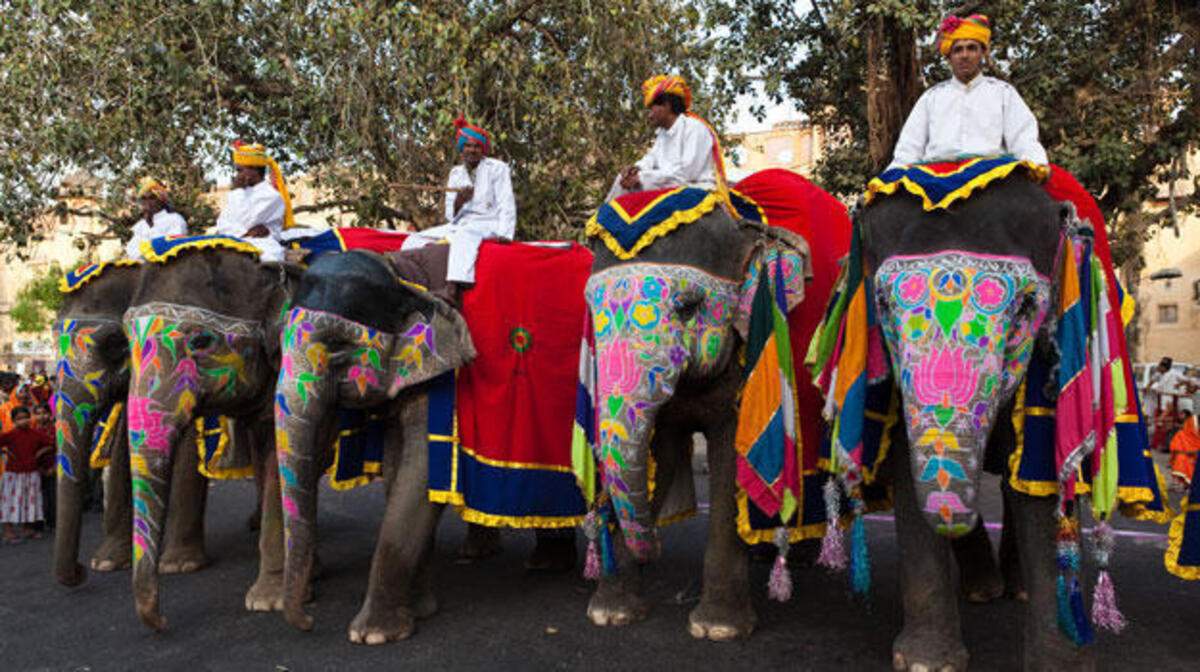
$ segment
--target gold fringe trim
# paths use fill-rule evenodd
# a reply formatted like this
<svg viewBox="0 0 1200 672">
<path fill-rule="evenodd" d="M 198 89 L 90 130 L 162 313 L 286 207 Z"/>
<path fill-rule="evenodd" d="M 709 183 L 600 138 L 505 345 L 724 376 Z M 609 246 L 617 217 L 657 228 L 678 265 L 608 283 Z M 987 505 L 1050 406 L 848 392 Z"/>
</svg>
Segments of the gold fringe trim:
<svg viewBox="0 0 1200 672">
<path fill-rule="evenodd" d="M 1168 547 L 1164 557 L 1164 564 L 1168 572 L 1182 579 L 1189 580 L 1200 580 L 1200 566 L 1184 566 L 1179 564 L 1179 556 L 1182 550 L 1182 546 L 1187 517 L 1189 513 L 1194 513 L 1200 511 L 1200 503 L 1189 503 L 1186 496 L 1181 503 L 1181 513 L 1172 521 L 1168 534 Z"/>
<path fill-rule="evenodd" d="M 111 450 L 108 458 L 102 456 L 103 448 L 112 437 L 113 428 L 117 423 L 121 413 L 124 411 L 124 402 L 115 402 L 105 422 L 103 430 L 89 458 L 89 464 L 92 469 L 102 469 L 111 465 Z"/>
<path fill-rule="evenodd" d="M 635 258 L 639 252 L 659 238 L 663 237 L 682 225 L 695 222 L 714 209 L 721 201 L 720 196 L 710 192 L 700 203 L 690 209 L 677 211 L 661 222 L 647 229 L 629 251 L 624 250 L 614 236 L 598 223 L 599 211 L 590 218 L 585 227 L 585 237 L 599 237 L 613 254 L 624 261 Z M 653 201 L 644 208 L 643 212 L 649 211 L 662 200 L 679 192 L 681 188 L 666 193 Z M 627 224 L 632 219 L 613 201 L 613 208 Z"/>
<path fill-rule="evenodd" d="M 748 496 L 743 490 L 739 489 L 736 496 L 737 504 L 737 522 L 738 534 L 746 544 L 773 543 L 775 538 L 775 529 L 754 530 L 750 525 L 748 505 Z M 795 543 L 807 539 L 824 537 L 827 525 L 823 522 L 787 528 L 789 543 Z M 803 510 L 801 506 L 797 511 L 797 516 L 802 518 Z"/>
<path fill-rule="evenodd" d="M 84 276 L 73 286 L 68 284 L 67 275 L 65 274 L 59 279 L 58 289 L 60 293 L 69 294 L 76 291 L 101 275 L 104 270 L 109 267 L 128 267 L 139 266 L 141 262 L 130 259 L 119 259 L 99 263 L 96 269 Z"/>
<path fill-rule="evenodd" d="M 924 211 L 930 211 L 946 208 L 955 201 L 969 197 L 975 190 L 985 187 L 994 181 L 1006 178 L 1018 167 L 1024 167 L 1034 179 L 1043 183 L 1050 175 L 1050 167 L 1025 160 L 1020 160 L 995 168 L 972 179 L 962 186 L 946 195 L 937 204 L 933 203 L 922 187 L 906 175 L 895 182 L 885 183 L 878 176 L 871 180 L 864 195 L 865 203 L 870 204 L 877 194 L 894 195 L 902 185 L 910 194 L 922 198 Z M 920 165 L 908 166 L 920 170 L 936 177 L 946 177 L 960 173 L 981 161 L 990 160 L 996 157 L 983 157 L 968 161 L 951 173 L 938 174 Z"/>
<path fill-rule="evenodd" d="M 151 241 L 144 241 L 140 248 L 145 259 L 153 263 L 164 264 L 185 251 L 190 251 L 208 249 L 222 249 L 251 254 L 257 259 L 261 254 L 260 250 L 252 244 L 230 238 L 215 238 L 192 241 L 186 244 L 175 246 L 161 255 L 154 251 Z"/>
<path fill-rule="evenodd" d="M 205 436 L 218 435 L 219 439 L 217 447 L 209 461 L 214 464 L 218 462 L 223 455 L 231 440 L 231 430 L 229 424 L 229 418 L 225 416 L 219 416 L 219 424 L 217 429 L 204 430 L 204 417 L 196 418 L 197 446 L 199 458 L 198 465 L 198 472 L 208 478 L 218 480 L 236 480 L 254 477 L 253 465 L 243 467 L 223 469 L 209 466 L 205 458 Z"/>
</svg>

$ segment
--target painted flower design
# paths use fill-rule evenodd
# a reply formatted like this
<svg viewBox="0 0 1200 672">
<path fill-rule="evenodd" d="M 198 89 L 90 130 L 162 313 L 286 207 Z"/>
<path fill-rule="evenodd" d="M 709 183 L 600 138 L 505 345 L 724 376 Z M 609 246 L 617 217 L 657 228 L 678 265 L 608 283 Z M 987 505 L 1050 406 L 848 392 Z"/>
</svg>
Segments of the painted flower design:
<svg viewBox="0 0 1200 672">
<path fill-rule="evenodd" d="M 165 412 L 151 409 L 158 404 L 149 397 L 135 395 L 131 394 L 128 399 L 127 421 L 132 440 L 138 448 L 165 453 L 170 452 L 174 428 L 169 425 L 164 425 Z"/>
<path fill-rule="evenodd" d="M 906 307 L 912 307 L 924 302 L 928 289 L 928 279 L 924 274 L 916 273 L 908 273 L 900 275 L 896 282 L 896 295 L 902 306 Z"/>
<path fill-rule="evenodd" d="M 598 367 L 601 395 L 606 395 L 612 393 L 632 392 L 636 390 L 642 375 L 641 368 L 638 364 L 636 355 L 630 348 L 626 341 L 617 339 L 600 353 Z"/>
<path fill-rule="evenodd" d="M 659 277 L 649 276 L 643 279 L 642 288 L 642 295 L 645 299 L 654 300 L 661 299 L 663 295 L 665 286 L 663 282 Z"/>
<path fill-rule="evenodd" d="M 1007 305 L 1010 294 L 1009 288 L 1001 278 L 990 276 L 986 276 L 977 280 L 973 297 L 976 307 L 985 312 L 990 313 L 997 312 Z"/>
<path fill-rule="evenodd" d="M 658 307 L 651 303 L 646 301 L 642 301 L 635 304 L 631 312 L 631 316 L 633 321 L 636 326 L 643 330 L 650 330 L 656 327 L 659 323 L 660 313 Z"/>
<path fill-rule="evenodd" d="M 968 403 L 976 391 L 978 383 L 978 375 L 973 365 L 965 356 L 966 349 L 962 347 L 948 347 L 940 349 L 935 346 L 925 357 L 916 362 L 913 368 L 912 382 L 913 390 L 919 402 L 924 405 L 937 405 L 963 407 Z"/>
</svg>

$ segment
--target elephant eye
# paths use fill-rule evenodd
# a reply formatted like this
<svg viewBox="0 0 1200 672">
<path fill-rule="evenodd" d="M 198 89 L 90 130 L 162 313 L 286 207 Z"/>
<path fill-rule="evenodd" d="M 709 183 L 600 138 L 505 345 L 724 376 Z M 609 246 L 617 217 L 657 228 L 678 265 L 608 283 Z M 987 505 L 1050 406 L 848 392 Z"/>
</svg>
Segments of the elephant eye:
<svg viewBox="0 0 1200 672">
<path fill-rule="evenodd" d="M 208 332 L 201 332 L 190 337 L 187 343 L 188 349 L 193 352 L 206 350 L 214 345 L 216 341 L 215 336 Z"/>
</svg>

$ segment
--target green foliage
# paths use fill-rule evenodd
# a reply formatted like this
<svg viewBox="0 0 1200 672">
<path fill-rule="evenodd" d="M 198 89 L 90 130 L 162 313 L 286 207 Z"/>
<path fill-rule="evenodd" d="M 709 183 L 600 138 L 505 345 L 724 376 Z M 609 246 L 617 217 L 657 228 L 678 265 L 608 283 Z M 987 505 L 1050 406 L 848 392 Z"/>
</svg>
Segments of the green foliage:
<svg viewBox="0 0 1200 672">
<path fill-rule="evenodd" d="M 9 314 L 15 325 L 17 331 L 21 333 L 41 333 L 50 327 L 54 316 L 62 305 L 63 297 L 59 290 L 59 284 L 64 272 L 56 265 L 52 265 L 44 274 L 31 280 L 19 290 Z"/>
<path fill-rule="evenodd" d="M 844 133 L 844 143 L 833 147 L 819 167 L 817 179 L 824 187 L 846 197 L 860 191 L 870 175 L 868 148 L 866 35 L 873 17 L 883 17 L 893 32 L 913 30 L 922 38 L 920 54 L 925 82 L 931 84 L 950 76 L 932 41 L 945 6 L 955 4 L 989 15 L 993 25 L 992 61 L 986 72 L 1014 83 L 1039 120 L 1041 138 L 1053 161 L 1071 170 L 1098 200 L 1110 224 L 1117 261 L 1134 259 L 1140 252 L 1146 219 L 1123 216 L 1138 210 L 1155 189 L 1155 180 L 1170 163 L 1200 139 L 1200 5 L 1192 0 L 998 0 L 958 3 L 888 0 L 813 0 L 811 10 L 797 12 L 794 0 L 708 0 L 709 27 L 718 35 L 723 55 L 721 80 L 730 91 L 746 92 L 756 78 L 775 101 L 792 100 L 813 122 Z"/>
<path fill-rule="evenodd" d="M 142 173 L 159 174 L 173 185 L 175 205 L 197 229 L 212 223 L 215 212 L 198 197 L 212 186 L 205 180 L 228 161 L 228 144 L 237 136 L 266 143 L 288 174 L 306 173 L 326 202 L 370 225 L 404 219 L 428 225 L 438 216 L 441 194 L 411 185 L 441 185 L 455 161 L 452 121 L 460 112 L 493 133 L 497 156 L 512 163 L 522 237 L 574 237 L 618 168 L 634 159 L 651 138 L 637 99 L 640 81 L 658 71 L 679 72 L 694 81 L 713 70 L 714 44 L 698 36 L 698 11 L 675 0 L 420 0 L 413 2 L 214 0 L 85 3 L 67 0 L 7 2 L 0 28 L 0 235 L 20 245 L 29 240 L 30 223 L 60 202 L 62 177 L 80 169 L 100 178 L 96 211 L 119 231 L 134 221 L 127 190 Z M 733 100 L 727 95 L 714 99 L 696 86 L 701 113 L 725 110 Z"/>
</svg>

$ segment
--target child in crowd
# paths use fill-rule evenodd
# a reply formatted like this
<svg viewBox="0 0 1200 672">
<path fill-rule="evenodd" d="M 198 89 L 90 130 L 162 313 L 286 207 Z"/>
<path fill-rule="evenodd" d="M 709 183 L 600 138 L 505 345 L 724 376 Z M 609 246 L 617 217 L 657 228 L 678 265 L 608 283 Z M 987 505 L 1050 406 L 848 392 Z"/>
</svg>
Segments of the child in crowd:
<svg viewBox="0 0 1200 672">
<path fill-rule="evenodd" d="M 41 478 L 44 524 L 38 524 L 36 529 L 54 530 L 56 518 L 56 483 L 55 470 L 57 458 L 56 449 L 52 447 L 50 451 L 39 453 L 38 466 Z M 54 436 L 54 420 L 48 403 L 38 403 L 33 408 L 33 414 L 32 427 L 43 432 L 50 437 Z"/>
<path fill-rule="evenodd" d="M 43 520 L 42 482 L 38 467 L 39 458 L 53 451 L 53 442 L 45 432 L 31 427 L 31 414 L 26 407 L 15 407 L 10 414 L 15 428 L 0 435 L 0 450 L 6 454 L 6 471 L 0 478 L 0 521 L 3 525 L 3 538 L 6 543 L 17 543 L 26 538 L 41 536 L 32 529 L 34 523 Z"/>
</svg>

